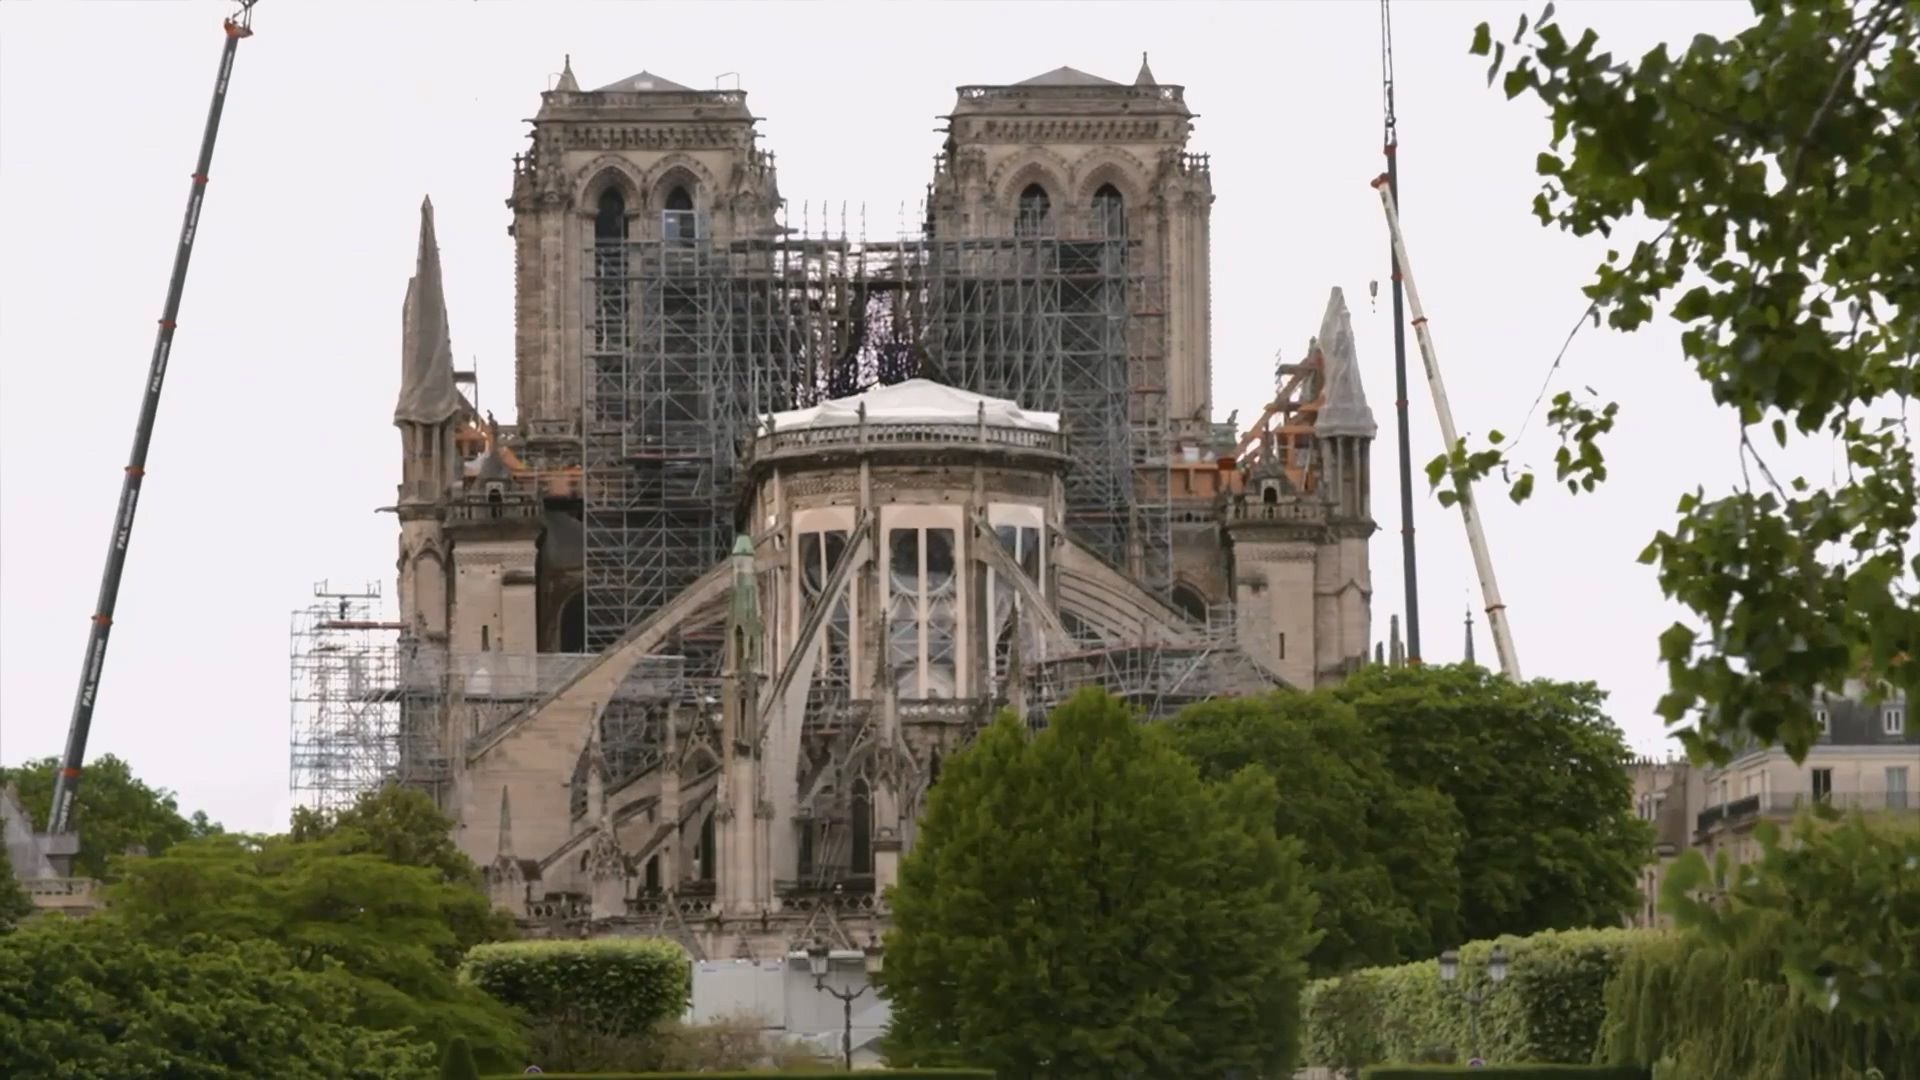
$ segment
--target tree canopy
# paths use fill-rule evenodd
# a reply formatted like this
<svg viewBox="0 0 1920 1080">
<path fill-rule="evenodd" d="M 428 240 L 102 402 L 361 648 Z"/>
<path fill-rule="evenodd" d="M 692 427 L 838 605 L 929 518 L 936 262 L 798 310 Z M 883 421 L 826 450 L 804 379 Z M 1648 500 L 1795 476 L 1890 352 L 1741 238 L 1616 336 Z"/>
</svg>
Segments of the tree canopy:
<svg viewBox="0 0 1920 1080">
<path fill-rule="evenodd" d="M 1352 707 L 1383 751 L 1387 768 L 1402 786 L 1434 788 L 1451 803 L 1466 833 L 1456 861 L 1459 889 L 1458 941 L 1586 926 L 1616 925 L 1637 900 L 1637 873 L 1651 855 L 1652 829 L 1634 815 L 1627 765 L 1632 758 L 1620 731 L 1603 712 L 1605 694 L 1592 684 L 1533 680 L 1520 686 L 1474 665 L 1407 668 L 1369 667 L 1326 693 Z M 1309 791 L 1318 779 L 1302 773 L 1295 782 Z"/>
<path fill-rule="evenodd" d="M 417 1032 L 367 1029 L 355 1021 L 357 989 L 333 964 L 298 964 L 274 943 L 256 938 L 244 941 L 197 934 L 162 943 L 144 937 L 111 915 L 77 919 L 45 919 L 0 938 L 0 1058 L 11 1075 L 97 1080 L 162 1076 L 184 1080 L 248 1080 L 269 1076 L 300 1080 L 416 1080 L 433 1062 L 433 1047 Z"/>
<path fill-rule="evenodd" d="M 31 901 L 17 880 L 12 867 L 10 855 L 4 844 L 0 844 L 0 934 L 8 932 L 31 915 L 34 909 Z"/>
<path fill-rule="evenodd" d="M 325 813 L 303 807 L 294 809 L 289 838 L 296 842 L 328 841 L 332 849 L 346 855 L 372 854 L 394 864 L 432 870 L 442 881 L 475 889 L 481 885 L 481 872 L 453 841 L 453 823 L 423 791 L 392 785 L 362 793 L 349 808 Z M 513 936 L 512 916 L 485 903 L 467 902 L 446 911 L 454 937 L 452 950 L 462 956 L 472 946 Z"/>
<path fill-rule="evenodd" d="M 162 856 L 128 862 L 123 880 L 110 890 L 111 915 L 145 940 L 161 943 L 198 934 L 244 942 L 272 941 L 303 971 L 337 970 L 354 991 L 354 1020 L 374 1030 L 415 1029 L 439 1046 L 455 1035 L 465 1035 L 484 1062 L 500 1065 L 517 1054 L 521 1040 L 509 1012 L 482 992 L 459 983 L 455 971 L 465 949 L 456 928 L 484 924 L 489 916 L 486 896 L 469 884 L 448 882 L 436 870 L 398 864 L 371 852 L 350 852 L 351 838 L 297 841 L 282 837 L 219 836 L 178 845 Z"/>
<path fill-rule="evenodd" d="M 112 861 L 136 846 L 151 855 L 161 854 L 174 844 L 219 828 L 197 812 L 192 822 L 180 814 L 175 793 L 163 788 L 154 788 L 134 776 L 128 763 L 110 753 L 88 762 L 74 805 L 74 819 L 80 832 L 80 848 L 73 865 L 74 875 L 109 880 L 113 877 Z M 14 767 L 0 767 L 0 784 L 17 783 L 22 803 L 39 829 L 46 826 L 59 759 L 49 756 Z"/>
<path fill-rule="evenodd" d="M 1313 908 L 1294 843 L 1274 834 L 1278 797 L 1272 778 L 1256 767 L 1209 785 L 1158 729 L 1144 728 L 1118 700 L 1087 690 L 1057 707 L 1038 736 L 1005 717 L 946 763 L 900 873 L 882 983 L 893 1017 L 887 1048 L 891 1064 L 971 1064 L 994 1067 L 1005 1080 L 1039 1077 L 1222 1076 L 1234 1069 L 1269 1071 L 1292 1064 Z"/>
<path fill-rule="evenodd" d="M 1719 761 L 1748 740 L 1782 745 L 1799 759 L 1818 738 L 1813 695 L 1867 673 L 1911 694 L 1920 687 L 1916 650 L 1916 467 L 1906 407 L 1916 389 L 1920 286 L 1915 206 L 1920 204 L 1920 49 L 1920 5 L 1910 0 L 1753 0 L 1754 25 L 1727 40 L 1700 33 L 1677 54 L 1663 43 L 1634 61 L 1603 51 L 1593 30 L 1570 37 L 1546 9 L 1505 42 L 1481 23 L 1471 44 L 1510 98 L 1532 94 L 1551 115 L 1551 142 L 1536 162 L 1543 184 L 1532 206 L 1543 224 L 1577 235 L 1641 237 L 1610 251 L 1586 290 L 1593 319 L 1630 332 L 1665 314 L 1682 326 L 1681 355 L 1738 422 L 1743 484 L 1728 494 L 1697 489 L 1679 502 L 1676 521 L 1653 537 L 1640 561 L 1658 566 L 1659 586 L 1692 614 L 1694 625 L 1675 623 L 1658 640 L 1671 685 L 1658 709 L 1693 750 Z M 1607 476 L 1601 443 L 1617 422 L 1617 406 L 1565 391 L 1549 412 L 1562 438 L 1554 475 L 1574 491 L 1591 490 Z M 1836 443 L 1846 462 L 1844 482 L 1790 475 L 1767 460 L 1793 433 Z M 1430 478 L 1470 479 L 1507 463 L 1496 431 L 1487 450 L 1456 446 L 1429 466 Z M 1532 492 L 1532 473 L 1523 471 L 1510 493 L 1517 502 Z"/>
<path fill-rule="evenodd" d="M 1199 765 L 1204 778 L 1221 780 L 1250 765 L 1262 766 L 1280 780 L 1283 796 L 1276 805 L 1276 832 L 1299 841 L 1308 881 L 1318 901 L 1314 926 L 1321 936 L 1309 959 L 1315 976 L 1428 956 L 1459 941 L 1460 876 L 1456 865 L 1467 829 L 1451 799 L 1429 782 L 1405 782 L 1389 768 L 1384 743 L 1350 704 L 1325 692 L 1282 692 L 1260 697 L 1209 701 L 1186 709 L 1168 725 L 1176 747 Z"/>
</svg>

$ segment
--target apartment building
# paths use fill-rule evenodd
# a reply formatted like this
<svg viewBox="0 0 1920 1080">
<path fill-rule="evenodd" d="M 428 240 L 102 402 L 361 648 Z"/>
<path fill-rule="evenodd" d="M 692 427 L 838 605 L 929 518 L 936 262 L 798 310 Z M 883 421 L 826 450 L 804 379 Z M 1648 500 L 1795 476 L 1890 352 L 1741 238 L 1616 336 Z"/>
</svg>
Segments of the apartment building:
<svg viewBox="0 0 1920 1080">
<path fill-rule="evenodd" d="M 1659 890 L 1672 860 L 1691 847 L 1712 858 L 1724 850 L 1735 863 L 1759 857 L 1761 851 L 1753 830 L 1763 820 L 1786 826 L 1800 809 L 1815 802 L 1875 813 L 1914 814 L 1920 811 L 1920 740 L 1904 694 L 1894 693 L 1869 702 L 1866 683 L 1852 680 L 1839 692 L 1823 695 L 1814 708 L 1821 735 L 1804 760 L 1797 763 L 1780 747 L 1756 748 L 1737 755 L 1724 766 L 1692 766 L 1683 761 L 1640 759 L 1630 765 L 1637 813 L 1656 827 L 1655 856 L 1640 872 L 1641 904 L 1628 920 L 1634 926 L 1667 926 L 1671 921 L 1658 912 Z"/>
</svg>

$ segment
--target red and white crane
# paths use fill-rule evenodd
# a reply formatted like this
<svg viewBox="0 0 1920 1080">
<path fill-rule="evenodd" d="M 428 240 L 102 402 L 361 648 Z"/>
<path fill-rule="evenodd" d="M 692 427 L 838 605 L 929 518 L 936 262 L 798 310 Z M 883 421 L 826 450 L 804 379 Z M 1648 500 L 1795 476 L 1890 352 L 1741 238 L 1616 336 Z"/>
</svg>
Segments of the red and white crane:
<svg viewBox="0 0 1920 1080">
<path fill-rule="evenodd" d="M 73 808 L 107 652 L 107 648 L 160 399 L 211 164 L 238 43 L 251 35 L 251 11 L 257 0 L 238 0 L 240 11 L 223 22 L 224 39 L 212 99 L 191 184 L 190 192 L 138 417 L 132 449 L 124 471 L 123 482 L 71 719 L 67 742 L 55 783 L 47 831 L 58 835 L 73 827 Z"/>
</svg>

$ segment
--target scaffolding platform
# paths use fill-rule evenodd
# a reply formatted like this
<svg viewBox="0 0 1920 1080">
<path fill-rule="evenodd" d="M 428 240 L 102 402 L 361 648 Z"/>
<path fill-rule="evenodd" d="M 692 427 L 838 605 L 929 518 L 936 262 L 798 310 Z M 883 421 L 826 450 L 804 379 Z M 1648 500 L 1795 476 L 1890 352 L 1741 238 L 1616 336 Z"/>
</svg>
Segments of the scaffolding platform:
<svg viewBox="0 0 1920 1080">
<path fill-rule="evenodd" d="M 586 648 L 603 650 L 726 556 L 740 523 L 742 453 L 761 417 L 918 376 L 1063 416 L 1070 429 L 1073 466 L 1066 479 L 1066 528 L 1095 550 L 1163 595 L 1171 587 L 1172 555 L 1164 335 L 1157 282 L 1137 264 L 1133 244 L 1104 217 L 1057 215 L 1044 230 L 964 239 L 935 239 L 926 232 L 887 242 L 789 234 L 782 223 L 770 238 L 715 241 L 701 215 L 666 210 L 655 239 L 600 238 L 588 252 L 586 366 L 582 451 Z M 688 676 L 717 673 L 717 652 L 688 650 Z"/>
</svg>

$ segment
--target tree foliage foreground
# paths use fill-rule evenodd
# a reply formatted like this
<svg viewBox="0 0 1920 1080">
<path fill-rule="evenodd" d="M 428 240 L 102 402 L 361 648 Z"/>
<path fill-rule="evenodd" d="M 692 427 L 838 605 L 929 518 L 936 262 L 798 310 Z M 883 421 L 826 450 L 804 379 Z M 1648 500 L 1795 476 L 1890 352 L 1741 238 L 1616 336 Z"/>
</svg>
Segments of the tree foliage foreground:
<svg viewBox="0 0 1920 1080">
<path fill-rule="evenodd" d="M 1005 1080 L 1170 1076 L 1219 1078 L 1237 1069 L 1256 1075 L 1290 1067 L 1295 1049 L 1313 902 L 1303 883 L 1296 844 L 1274 834 L 1278 792 L 1271 777 L 1256 767 L 1209 785 L 1158 729 L 1143 727 L 1121 701 L 1087 690 L 1060 705 L 1036 736 L 1007 716 L 946 763 L 900 872 L 881 988 L 893 1008 L 887 1059 L 894 1065 L 972 1064 L 992 1068 Z"/>
<path fill-rule="evenodd" d="M 1753 0 L 1754 24 L 1727 40 L 1700 33 L 1678 53 L 1661 43 L 1634 62 L 1603 51 L 1592 29 L 1571 38 L 1546 9 L 1505 41 L 1481 23 L 1472 42 L 1510 99 L 1531 93 L 1551 115 L 1552 143 L 1536 160 L 1544 185 L 1532 204 L 1541 222 L 1578 236 L 1646 237 L 1611 250 L 1586 290 L 1593 319 L 1630 332 L 1654 320 L 1658 304 L 1680 325 L 1683 357 L 1738 422 L 1743 484 L 1726 495 L 1699 489 L 1679 500 L 1676 522 L 1655 536 L 1640 561 L 1657 565 L 1660 587 L 1690 612 L 1696 625 L 1674 624 L 1658 641 L 1671 686 L 1658 708 L 1693 750 L 1718 760 L 1749 739 L 1782 744 L 1798 758 L 1818 739 L 1811 698 L 1868 671 L 1911 694 L 1920 687 L 1914 578 L 1917 473 L 1908 416 L 1920 346 L 1920 144 L 1915 121 L 1920 112 L 1920 0 Z M 1563 392 L 1548 413 L 1562 439 L 1554 474 L 1573 491 L 1591 490 L 1607 476 L 1601 441 L 1614 426 L 1618 408 Z M 1793 433 L 1830 439 L 1844 456 L 1845 477 L 1824 483 L 1775 471 L 1768 459 Z M 1496 431 L 1489 449 L 1470 452 L 1464 441 L 1428 466 L 1431 479 L 1477 477 L 1507 463 Z M 1517 502 L 1532 492 L 1533 475 L 1523 472 L 1510 493 Z"/>
</svg>

